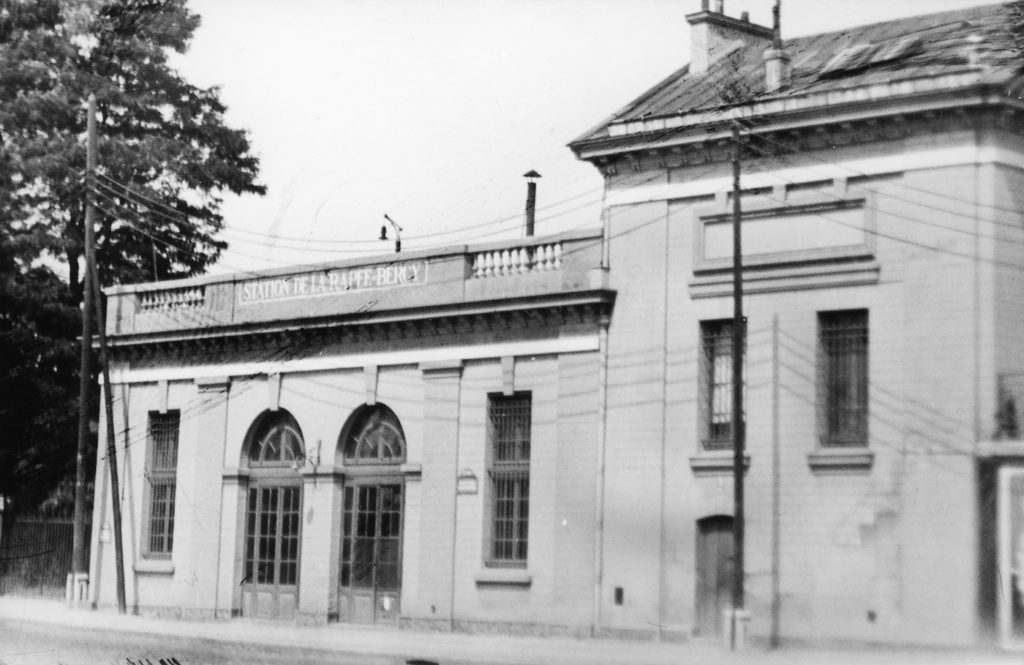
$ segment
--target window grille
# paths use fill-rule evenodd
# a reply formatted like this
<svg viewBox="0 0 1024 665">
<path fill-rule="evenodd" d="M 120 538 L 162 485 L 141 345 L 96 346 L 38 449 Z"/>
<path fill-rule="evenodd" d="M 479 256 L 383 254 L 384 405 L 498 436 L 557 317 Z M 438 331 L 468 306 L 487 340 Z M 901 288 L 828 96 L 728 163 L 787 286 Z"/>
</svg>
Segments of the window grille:
<svg viewBox="0 0 1024 665">
<path fill-rule="evenodd" d="M 491 496 L 490 566 L 526 566 L 528 550 L 529 494 L 529 467 L 531 436 L 531 394 L 518 393 L 512 396 L 494 395 L 489 396 L 489 469 Z"/>
<path fill-rule="evenodd" d="M 149 453 L 146 477 L 148 481 L 148 534 L 146 553 L 155 557 L 169 557 L 173 551 L 174 509 L 176 490 L 176 473 L 180 416 L 179 412 L 175 411 L 166 414 L 150 413 L 148 428 Z"/>
<path fill-rule="evenodd" d="M 261 428 L 250 449 L 250 465 L 254 467 L 269 466 L 289 466 L 297 463 L 302 464 L 304 460 L 302 437 L 292 419 L 288 416 L 280 414 L 269 418 L 261 424 Z"/>
<path fill-rule="evenodd" d="M 379 404 L 372 407 L 367 407 L 357 413 L 351 426 L 344 446 L 344 460 L 346 464 L 397 464 L 403 461 L 405 454 L 404 434 L 396 415 L 386 406 Z"/>
<path fill-rule="evenodd" d="M 822 446 L 867 446 L 868 430 L 868 314 L 866 310 L 819 313 L 819 416 L 820 438 Z"/>
<path fill-rule="evenodd" d="M 733 363 L 732 336 L 733 326 L 731 321 L 711 321 L 701 323 L 702 354 L 701 361 L 701 437 L 704 448 L 714 450 L 730 448 L 732 444 L 733 411 L 732 406 L 732 381 Z"/>
</svg>

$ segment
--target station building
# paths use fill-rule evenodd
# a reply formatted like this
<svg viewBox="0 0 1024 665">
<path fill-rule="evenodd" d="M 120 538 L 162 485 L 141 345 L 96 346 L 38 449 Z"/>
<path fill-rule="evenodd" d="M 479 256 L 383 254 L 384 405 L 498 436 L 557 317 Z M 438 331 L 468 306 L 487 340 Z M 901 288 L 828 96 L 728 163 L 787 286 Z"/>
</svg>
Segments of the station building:
<svg viewBox="0 0 1024 665">
<path fill-rule="evenodd" d="M 114 413 L 123 481 L 128 602 L 138 612 L 217 618 L 238 616 L 498 632 L 692 639 L 719 636 L 733 574 L 731 408 L 733 150 L 740 146 L 745 331 L 746 604 L 755 638 L 959 645 L 1024 643 L 1024 448 L 1015 413 L 1024 396 L 1024 158 L 1020 66 L 1001 5 L 917 17 L 794 39 L 705 3 L 690 16 L 691 61 L 570 145 L 605 176 L 607 205 L 594 231 L 181 282 L 116 287 L 108 292 L 108 333 L 117 361 L 109 388 L 124 407 Z M 90 594 L 98 606 L 115 598 L 108 472 L 102 452 L 97 471 Z"/>
</svg>

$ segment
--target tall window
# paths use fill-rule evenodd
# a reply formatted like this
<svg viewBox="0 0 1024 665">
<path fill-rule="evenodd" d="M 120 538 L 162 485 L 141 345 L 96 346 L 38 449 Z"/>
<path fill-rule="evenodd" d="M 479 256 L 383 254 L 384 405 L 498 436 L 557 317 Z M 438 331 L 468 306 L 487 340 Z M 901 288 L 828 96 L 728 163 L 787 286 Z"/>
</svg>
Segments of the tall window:
<svg viewBox="0 0 1024 665">
<path fill-rule="evenodd" d="M 531 435 L 531 393 L 518 393 L 511 396 L 495 394 L 489 396 L 488 408 L 489 414 L 488 438 L 489 442 L 489 466 L 491 519 L 489 564 L 493 566 L 525 566 L 527 561 L 529 508 L 529 466 Z"/>
<path fill-rule="evenodd" d="M 176 473 L 180 416 L 179 412 L 173 411 L 165 414 L 149 413 L 148 436 L 148 453 L 146 475 L 148 483 L 148 530 L 146 542 L 146 554 L 155 558 L 169 557 L 173 551 L 174 509 L 176 489 Z"/>
<path fill-rule="evenodd" d="M 732 335 L 733 327 L 731 319 L 723 321 L 710 321 L 701 323 L 701 376 L 700 403 L 701 439 L 705 449 L 722 449 L 731 447 L 733 419 L 732 398 L 732 378 L 733 366 Z"/>
<path fill-rule="evenodd" d="M 818 362 L 819 368 L 819 416 L 820 438 L 822 446 L 862 446 L 867 444 L 868 428 L 868 310 L 852 310 L 850 311 L 822 312 L 818 314 L 819 340 Z"/>
</svg>

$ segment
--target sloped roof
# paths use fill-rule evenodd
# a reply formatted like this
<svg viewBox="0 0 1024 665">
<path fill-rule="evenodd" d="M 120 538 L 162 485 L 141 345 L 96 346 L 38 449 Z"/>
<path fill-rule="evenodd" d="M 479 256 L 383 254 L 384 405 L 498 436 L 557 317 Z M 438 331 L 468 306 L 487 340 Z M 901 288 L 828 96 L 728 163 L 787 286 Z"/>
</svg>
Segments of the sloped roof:
<svg viewBox="0 0 1024 665">
<path fill-rule="evenodd" d="M 766 91 L 763 45 L 737 45 L 704 73 L 691 75 L 685 65 L 569 145 L 573 146 L 610 136 L 609 126 L 620 123 L 721 108 L 760 100 L 925 78 L 975 71 L 979 75 L 973 84 L 1010 82 L 1021 71 L 1022 59 L 1015 53 L 1008 27 L 1008 11 L 1002 3 L 972 8 L 904 18 L 815 35 L 784 40 L 784 48 L 791 57 L 792 77 L 789 85 L 772 93 Z M 849 47 L 862 44 L 876 45 L 880 51 L 908 38 L 914 38 L 914 48 L 899 58 L 823 74 L 830 61 Z M 969 54 L 972 50 L 977 54 L 975 63 L 970 63 Z"/>
</svg>

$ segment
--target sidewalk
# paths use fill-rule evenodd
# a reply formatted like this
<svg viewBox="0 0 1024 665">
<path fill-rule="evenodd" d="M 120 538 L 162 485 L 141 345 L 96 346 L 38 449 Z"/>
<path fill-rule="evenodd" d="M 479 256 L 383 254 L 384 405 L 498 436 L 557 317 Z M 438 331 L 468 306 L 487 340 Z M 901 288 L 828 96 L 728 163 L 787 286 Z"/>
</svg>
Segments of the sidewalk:
<svg viewBox="0 0 1024 665">
<path fill-rule="evenodd" d="M 541 638 L 412 631 L 332 624 L 318 627 L 297 626 L 293 624 L 240 619 L 204 622 L 157 619 L 120 615 L 113 611 L 71 610 L 61 602 L 0 598 L 0 622 L 24 621 L 107 631 L 140 633 L 285 647 L 313 648 L 347 654 L 394 657 L 400 661 L 418 659 L 441 663 L 468 662 L 526 665 L 694 665 L 706 663 L 785 665 L 833 663 L 856 665 L 893 664 L 1005 664 L 1021 662 L 1021 655 L 983 651 L 949 651 L 918 649 L 868 648 L 823 649 L 787 648 L 771 651 L 753 648 L 741 653 L 730 652 L 717 643 L 700 641 L 678 644 L 602 639 Z"/>
</svg>

